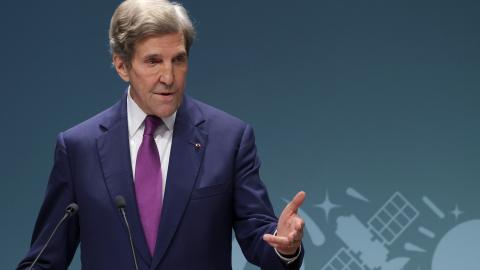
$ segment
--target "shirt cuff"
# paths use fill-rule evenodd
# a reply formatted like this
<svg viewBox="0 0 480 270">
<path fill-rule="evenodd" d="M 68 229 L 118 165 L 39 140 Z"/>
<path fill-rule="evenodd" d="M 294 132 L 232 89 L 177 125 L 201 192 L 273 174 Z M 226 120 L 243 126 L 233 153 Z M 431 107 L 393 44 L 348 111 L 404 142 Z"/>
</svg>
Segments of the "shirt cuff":
<svg viewBox="0 0 480 270">
<path fill-rule="evenodd" d="M 275 252 L 280 259 L 287 264 L 290 264 L 297 260 L 300 255 L 302 250 L 302 248 L 301 244 L 296 253 L 293 257 L 285 257 L 284 255 L 280 254 L 276 248 L 274 248 Z M 276 229 L 273 235 L 277 236 L 277 231 Z"/>
</svg>

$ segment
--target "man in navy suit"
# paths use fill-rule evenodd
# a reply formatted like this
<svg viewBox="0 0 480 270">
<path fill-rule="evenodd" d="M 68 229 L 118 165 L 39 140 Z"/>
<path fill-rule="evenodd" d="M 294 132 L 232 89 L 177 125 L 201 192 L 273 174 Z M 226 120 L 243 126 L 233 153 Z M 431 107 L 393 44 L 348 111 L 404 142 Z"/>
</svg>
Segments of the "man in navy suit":
<svg viewBox="0 0 480 270">
<path fill-rule="evenodd" d="M 117 104 L 86 121 L 60 134 L 57 139 L 54 163 L 45 198 L 34 229 L 30 251 L 17 269 L 27 269 L 52 231 L 57 221 L 63 216 L 65 207 L 75 201 L 80 207 L 78 214 L 61 227 L 37 263 L 34 269 L 67 269 L 80 242 L 82 269 L 90 270 L 123 269 L 134 269 L 127 231 L 115 202 L 116 195 L 125 197 L 127 217 L 131 225 L 139 269 L 231 269 L 231 252 L 232 228 L 246 258 L 263 269 L 299 269 L 303 258 L 302 240 L 304 221 L 296 214 L 306 195 L 300 191 L 286 207 L 277 221 L 265 188 L 259 177 L 259 162 L 252 128 L 242 121 L 219 110 L 195 100 L 184 93 L 188 64 L 188 52 L 196 34 L 185 9 L 179 4 L 161 0 L 127 0 L 119 6 L 112 17 L 109 36 L 114 66 L 122 79 L 129 83 L 128 90 Z"/>
</svg>

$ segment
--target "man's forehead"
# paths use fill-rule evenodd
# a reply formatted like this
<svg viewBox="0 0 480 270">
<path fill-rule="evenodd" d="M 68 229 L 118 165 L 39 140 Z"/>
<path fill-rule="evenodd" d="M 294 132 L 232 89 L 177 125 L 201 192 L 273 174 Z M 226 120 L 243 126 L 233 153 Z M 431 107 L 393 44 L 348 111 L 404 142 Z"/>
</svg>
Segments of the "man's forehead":
<svg viewBox="0 0 480 270">
<path fill-rule="evenodd" d="M 186 55 L 185 40 L 183 34 L 179 33 L 171 33 L 169 34 L 155 35 L 151 35 L 144 38 L 140 40 L 136 43 L 135 50 L 137 54 L 143 54 L 141 55 L 150 54 L 160 55 L 171 54 L 180 54 L 185 53 Z"/>
</svg>

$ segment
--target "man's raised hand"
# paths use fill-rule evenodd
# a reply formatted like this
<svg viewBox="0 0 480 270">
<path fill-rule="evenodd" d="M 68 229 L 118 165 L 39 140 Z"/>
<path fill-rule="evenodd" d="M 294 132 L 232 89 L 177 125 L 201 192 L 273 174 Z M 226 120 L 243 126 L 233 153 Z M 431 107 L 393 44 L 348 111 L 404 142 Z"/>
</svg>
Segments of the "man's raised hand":
<svg viewBox="0 0 480 270">
<path fill-rule="evenodd" d="M 289 202 L 282 212 L 279 218 L 276 235 L 266 234 L 262 237 L 270 246 L 274 247 L 277 251 L 283 255 L 292 255 L 296 253 L 300 247 L 302 238 L 303 236 L 304 220 L 297 214 L 298 210 L 304 201 L 306 196 L 305 192 L 302 191 L 297 193 L 290 203 Z"/>
</svg>

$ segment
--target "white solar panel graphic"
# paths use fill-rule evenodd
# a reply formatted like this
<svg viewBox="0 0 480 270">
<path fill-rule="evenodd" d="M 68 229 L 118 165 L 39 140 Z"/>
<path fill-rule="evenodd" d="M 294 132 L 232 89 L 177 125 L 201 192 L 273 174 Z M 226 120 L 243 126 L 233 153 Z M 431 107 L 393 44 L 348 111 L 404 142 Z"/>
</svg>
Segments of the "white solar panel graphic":
<svg viewBox="0 0 480 270">
<path fill-rule="evenodd" d="M 322 269 L 323 270 L 369 270 L 369 268 L 363 265 L 350 251 L 345 248 L 341 248 L 330 260 L 330 261 L 326 263 Z"/>
<path fill-rule="evenodd" d="M 377 211 L 377 213 L 368 221 L 369 229 L 372 231 L 386 244 L 391 245 L 419 215 L 419 213 L 412 204 L 407 201 L 404 196 L 397 192 Z"/>
</svg>

